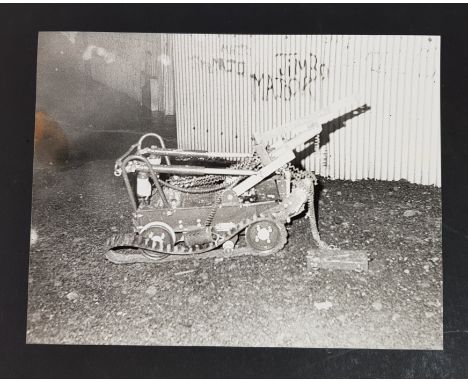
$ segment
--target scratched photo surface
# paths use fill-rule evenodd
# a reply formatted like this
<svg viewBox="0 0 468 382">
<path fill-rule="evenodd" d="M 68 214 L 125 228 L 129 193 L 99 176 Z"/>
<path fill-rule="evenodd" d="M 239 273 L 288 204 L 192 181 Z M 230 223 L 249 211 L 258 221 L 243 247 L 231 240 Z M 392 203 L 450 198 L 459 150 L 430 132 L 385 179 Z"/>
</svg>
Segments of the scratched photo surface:
<svg viewBox="0 0 468 382">
<path fill-rule="evenodd" d="M 89 344 L 402 349 L 443 349 L 440 116 L 440 36 L 148 34 L 136 33 L 40 32 L 38 39 L 34 170 L 28 303 L 27 342 L 33 344 Z"/>
</svg>

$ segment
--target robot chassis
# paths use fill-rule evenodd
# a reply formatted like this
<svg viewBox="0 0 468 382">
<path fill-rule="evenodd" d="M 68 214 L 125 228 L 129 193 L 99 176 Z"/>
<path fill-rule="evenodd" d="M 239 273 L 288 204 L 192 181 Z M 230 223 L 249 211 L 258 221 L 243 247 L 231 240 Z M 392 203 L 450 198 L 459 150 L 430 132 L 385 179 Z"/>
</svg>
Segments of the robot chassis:
<svg viewBox="0 0 468 382">
<path fill-rule="evenodd" d="M 290 162 L 295 159 L 294 148 L 314 138 L 318 139 L 323 123 L 333 119 L 334 110 L 343 105 L 342 101 L 308 118 L 290 123 L 261 134 L 253 134 L 253 154 L 197 151 L 166 148 L 163 140 L 159 135 L 152 133 L 143 135 L 115 164 L 114 175 L 123 177 L 133 209 L 133 233 L 112 235 L 106 243 L 106 259 L 116 263 L 122 263 L 138 261 L 152 262 L 174 260 L 190 257 L 230 256 L 238 249 L 239 236 L 245 236 L 244 252 L 257 255 L 270 255 L 282 249 L 287 242 L 287 231 L 285 226 L 307 206 L 312 235 L 319 248 L 332 249 L 319 238 L 314 209 L 314 187 L 317 181 L 313 173 L 295 168 Z M 200 160 L 235 161 L 232 165 L 224 167 L 189 166 L 171 164 L 171 159 L 188 160 Z M 159 145 L 143 146 L 149 137 L 158 141 Z M 129 255 L 118 250 L 129 248 L 140 251 Z"/>
</svg>

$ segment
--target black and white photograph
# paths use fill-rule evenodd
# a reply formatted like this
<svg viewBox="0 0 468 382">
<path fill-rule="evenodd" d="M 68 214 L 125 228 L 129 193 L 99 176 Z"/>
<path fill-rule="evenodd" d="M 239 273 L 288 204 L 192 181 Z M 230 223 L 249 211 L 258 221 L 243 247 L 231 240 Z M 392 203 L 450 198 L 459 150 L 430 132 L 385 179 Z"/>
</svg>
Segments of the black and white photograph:
<svg viewBox="0 0 468 382">
<path fill-rule="evenodd" d="M 182 346 L 443 350 L 443 305 L 440 54 L 443 41 L 439 35 L 120 33 L 115 32 L 43 31 L 38 34 L 33 176 L 26 340 L 27 344 Z"/>
</svg>

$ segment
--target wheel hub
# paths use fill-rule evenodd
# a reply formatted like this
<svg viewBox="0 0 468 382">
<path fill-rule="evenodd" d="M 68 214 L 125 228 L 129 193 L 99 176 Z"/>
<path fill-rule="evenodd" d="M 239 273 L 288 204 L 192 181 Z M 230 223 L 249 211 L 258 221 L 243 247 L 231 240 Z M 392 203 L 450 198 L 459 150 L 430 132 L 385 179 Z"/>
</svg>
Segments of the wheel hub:
<svg viewBox="0 0 468 382">
<path fill-rule="evenodd" d="M 277 247 L 282 246 L 285 241 L 284 235 L 280 229 L 277 223 L 271 220 L 267 219 L 267 220 L 258 221 L 249 226 L 246 232 L 246 238 L 247 242 L 251 248 L 258 252 L 265 253 L 275 252 Z"/>
<path fill-rule="evenodd" d="M 260 227 L 258 224 L 257 226 L 257 233 L 255 239 L 256 242 L 262 241 L 266 241 L 269 245 L 271 243 L 270 236 L 270 232 L 271 234 L 272 230 L 271 226 L 265 227 Z"/>
<path fill-rule="evenodd" d="M 156 243 L 156 248 L 164 248 L 168 245 L 174 246 L 175 242 L 175 234 L 171 227 L 165 223 L 159 222 L 153 222 L 144 227 L 139 234 L 147 238 Z M 162 259 L 168 256 L 167 254 L 159 254 L 153 251 L 142 249 L 144 255 L 151 258 L 155 260 Z"/>
</svg>

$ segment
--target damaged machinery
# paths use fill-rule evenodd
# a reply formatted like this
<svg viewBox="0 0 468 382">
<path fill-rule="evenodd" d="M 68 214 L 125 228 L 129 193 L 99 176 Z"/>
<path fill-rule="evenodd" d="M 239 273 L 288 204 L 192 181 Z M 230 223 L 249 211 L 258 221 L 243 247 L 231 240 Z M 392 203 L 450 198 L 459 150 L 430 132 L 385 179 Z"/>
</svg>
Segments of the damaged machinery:
<svg viewBox="0 0 468 382">
<path fill-rule="evenodd" d="M 166 148 L 163 139 L 155 133 L 144 134 L 115 164 L 115 175 L 123 177 L 133 209 L 133 233 L 113 235 L 106 243 L 106 256 L 111 262 L 120 263 L 139 261 L 167 261 L 195 256 L 202 257 L 214 253 L 218 256 L 228 256 L 238 252 L 261 255 L 270 255 L 282 249 L 287 242 L 288 236 L 286 225 L 296 216 L 307 208 L 313 238 L 320 249 L 331 249 L 320 238 L 316 222 L 314 206 L 314 187 L 318 181 L 312 172 L 297 169 L 291 163 L 295 158 L 294 149 L 312 139 L 318 139 L 323 124 L 337 117 L 335 112 L 350 102 L 343 101 L 305 119 L 290 123 L 264 133 L 256 133 L 252 138 L 253 153 L 211 152 Z M 133 249 L 130 254 L 124 249 Z M 189 161 L 192 165 L 185 165 Z"/>
</svg>

